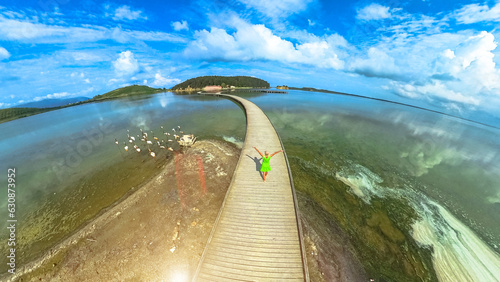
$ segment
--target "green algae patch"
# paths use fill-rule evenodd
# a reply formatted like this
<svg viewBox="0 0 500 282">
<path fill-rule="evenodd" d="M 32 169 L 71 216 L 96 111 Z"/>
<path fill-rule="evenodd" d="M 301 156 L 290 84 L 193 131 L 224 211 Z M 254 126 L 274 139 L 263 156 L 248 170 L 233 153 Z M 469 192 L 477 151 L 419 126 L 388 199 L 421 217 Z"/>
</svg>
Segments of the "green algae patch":
<svg viewBox="0 0 500 282">
<path fill-rule="evenodd" d="M 386 213 L 384 213 L 381 211 L 377 211 L 372 213 L 370 217 L 366 220 L 367 225 L 374 228 L 378 228 L 387 238 L 394 242 L 399 243 L 403 242 L 405 238 L 403 233 L 393 225 L 392 221 L 389 218 Z"/>
<path fill-rule="evenodd" d="M 336 162 L 326 161 L 320 152 L 313 152 L 310 147 L 305 151 L 298 140 L 288 140 L 285 144 L 289 156 L 289 160 L 297 192 L 310 199 L 307 205 L 316 205 L 328 215 L 328 220 L 335 223 L 338 227 L 338 232 L 344 233 L 349 240 L 355 254 L 359 259 L 369 277 L 379 281 L 438 281 L 432 262 L 432 250 L 421 246 L 411 237 L 412 229 L 412 223 L 420 218 L 405 198 L 382 198 L 372 195 L 370 202 L 365 202 L 359 197 L 353 194 L 351 188 L 336 178 L 336 172 L 351 164 L 350 157 L 337 153 Z M 381 182 L 385 184 L 389 182 L 397 187 L 404 187 L 405 182 L 396 177 L 391 177 L 390 181 Z M 330 240 L 317 235 L 316 240 Z M 390 174 L 387 170 L 384 175 Z M 329 267 L 322 265 L 325 269 Z M 299 206 L 304 204 L 299 202 Z"/>
</svg>

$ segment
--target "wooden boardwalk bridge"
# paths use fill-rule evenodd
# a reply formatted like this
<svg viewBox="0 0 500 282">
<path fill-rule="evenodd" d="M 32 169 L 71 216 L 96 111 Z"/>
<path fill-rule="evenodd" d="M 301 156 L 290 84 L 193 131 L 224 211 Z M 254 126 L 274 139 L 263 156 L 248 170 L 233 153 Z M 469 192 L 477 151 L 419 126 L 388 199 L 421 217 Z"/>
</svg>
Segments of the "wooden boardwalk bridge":
<svg viewBox="0 0 500 282">
<path fill-rule="evenodd" d="M 192 281 L 309 281 L 297 204 L 286 154 L 280 153 L 272 157 L 271 162 L 272 170 L 264 183 L 260 174 L 260 155 L 251 147 L 255 146 L 262 151 L 266 150 L 271 153 L 283 149 L 281 141 L 271 122 L 261 109 L 248 100 L 232 95 L 216 94 L 219 96 L 229 98 L 243 106 L 247 119 L 247 130 L 243 148 L 229 188 L 195 275 Z"/>
</svg>

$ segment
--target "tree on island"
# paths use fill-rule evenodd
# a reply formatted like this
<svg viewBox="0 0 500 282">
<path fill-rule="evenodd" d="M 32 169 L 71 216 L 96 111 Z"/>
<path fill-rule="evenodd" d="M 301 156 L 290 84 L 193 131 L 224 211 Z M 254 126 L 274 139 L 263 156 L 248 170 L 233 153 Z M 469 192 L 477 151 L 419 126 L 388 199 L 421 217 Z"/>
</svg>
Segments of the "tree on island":
<svg viewBox="0 0 500 282">
<path fill-rule="evenodd" d="M 207 86 L 213 86 L 215 85 L 223 87 L 221 88 L 226 88 L 230 86 L 239 87 L 267 88 L 271 85 L 266 81 L 254 77 L 244 76 L 232 76 L 228 77 L 224 76 L 203 76 L 190 79 L 183 82 L 172 87 L 172 90 L 201 89 Z"/>
</svg>

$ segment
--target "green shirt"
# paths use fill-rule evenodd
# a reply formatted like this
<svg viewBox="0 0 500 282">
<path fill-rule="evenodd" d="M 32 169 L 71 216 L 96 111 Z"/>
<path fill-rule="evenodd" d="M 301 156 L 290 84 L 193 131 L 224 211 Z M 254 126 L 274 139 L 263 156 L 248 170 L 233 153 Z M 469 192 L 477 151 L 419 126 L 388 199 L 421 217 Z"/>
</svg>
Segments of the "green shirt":
<svg viewBox="0 0 500 282">
<path fill-rule="evenodd" d="M 271 156 L 267 157 L 267 159 L 264 155 L 262 158 L 262 165 L 260 171 L 265 172 L 271 171 L 270 162 Z"/>
</svg>

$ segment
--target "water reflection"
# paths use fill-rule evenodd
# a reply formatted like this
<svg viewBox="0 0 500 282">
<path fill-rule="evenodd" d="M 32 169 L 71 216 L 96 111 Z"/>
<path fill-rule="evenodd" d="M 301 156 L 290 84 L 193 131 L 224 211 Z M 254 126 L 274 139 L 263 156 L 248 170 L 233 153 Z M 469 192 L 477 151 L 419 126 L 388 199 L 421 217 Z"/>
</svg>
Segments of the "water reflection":
<svg viewBox="0 0 500 282">
<path fill-rule="evenodd" d="M 380 219 L 387 220 L 407 236 L 412 229 L 410 223 L 415 225 L 415 237 L 423 244 L 432 244 L 427 240 L 457 231 L 468 236 L 465 228 L 472 228 L 478 237 L 466 237 L 484 241 L 495 253 L 482 252 L 497 258 L 500 246 L 500 157 L 499 130 L 486 127 L 430 112 L 377 101 L 337 95 L 297 91 L 290 91 L 289 95 L 253 93 L 241 94 L 265 111 L 282 137 L 294 170 L 295 186 L 316 200 L 348 234 L 350 228 L 359 227 L 351 234 L 361 250 L 366 241 L 355 239 L 360 229 L 372 235 L 369 239 L 391 237 L 397 241 L 400 237 L 397 232 L 383 233 Z M 161 133 L 161 125 L 168 129 L 179 125 L 200 138 L 218 138 L 242 145 L 245 134 L 245 117 L 239 106 L 226 99 L 209 96 L 161 93 L 147 97 L 116 100 L 68 108 L 0 124 L 0 131 L 10 133 L 0 136 L 0 163 L 19 169 L 19 183 L 22 187 L 17 199 L 23 208 L 19 214 L 25 222 L 24 238 L 20 239 L 26 249 L 40 252 L 115 201 L 156 171 L 158 166 L 168 159 L 152 158 L 146 155 L 118 153 L 114 140 L 127 140 L 127 129 L 137 133 L 140 129 Z M 437 218 L 447 218 L 449 223 L 460 220 L 462 225 L 453 225 L 450 230 L 437 223 L 430 232 L 425 225 Z M 452 248 L 454 238 L 446 236 L 444 248 Z M 6 203 L 2 201 L 0 208 L 2 217 L 6 219 Z M 415 204 L 415 199 L 428 199 L 425 206 Z M 345 221 L 348 214 L 357 214 L 350 221 Z M 0 182 L 5 183 L 5 175 L 0 173 Z M 398 218 L 395 213 L 404 214 L 408 218 Z M 38 245 L 28 245 L 35 240 L 42 242 Z M 495 271 L 497 264 L 487 266 Z M 119 190 L 116 183 L 124 183 Z M 425 213 L 427 209 L 433 209 L 433 213 Z M 393 197 L 386 196 L 396 190 Z M 359 198 L 360 204 L 351 196 Z"/>
<path fill-rule="evenodd" d="M 118 153 L 115 139 L 121 142 L 127 139 L 127 130 L 138 133 L 140 129 L 157 132 L 161 132 L 161 126 L 169 129 L 181 124 L 185 130 L 202 138 L 209 137 L 223 139 L 226 135 L 242 142 L 244 135 L 244 115 L 236 105 L 229 101 L 221 101 L 203 102 L 183 99 L 168 92 L 137 99 L 121 99 L 77 106 L 20 119 L 0 125 L 0 131 L 12 133 L 0 136 L 0 146 L 6 149 L 0 152 L 0 164 L 18 168 L 19 191 L 16 200 L 20 208 L 16 214 L 24 224 L 19 230 L 18 251 L 25 254 L 19 259 L 18 264 L 25 263 L 51 246 L 108 206 L 157 172 L 161 166 L 167 159 L 163 157 L 152 158 L 148 155 Z M 0 215 L 6 218 L 6 201 L 1 201 L 0 206 Z M 4 183 L 6 175 L 1 174 L 0 181 Z M 0 232 L 4 237 L 6 228 L 2 228 Z M 2 262 L 1 273 L 6 266 Z M 0 225 L 5 227 L 6 223 L 4 220 Z"/>
</svg>

